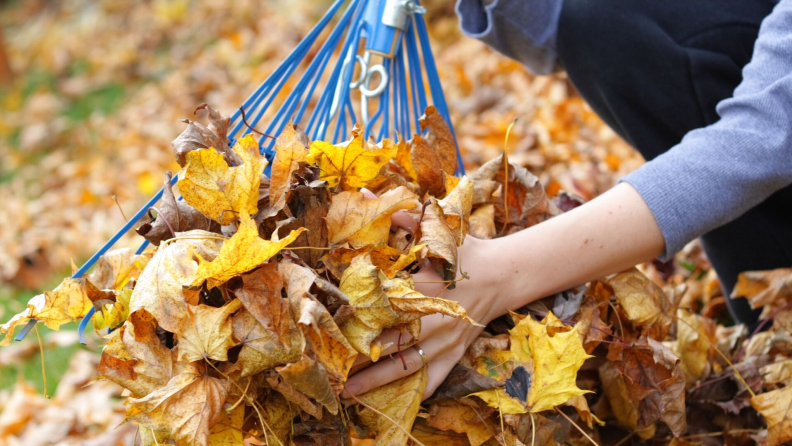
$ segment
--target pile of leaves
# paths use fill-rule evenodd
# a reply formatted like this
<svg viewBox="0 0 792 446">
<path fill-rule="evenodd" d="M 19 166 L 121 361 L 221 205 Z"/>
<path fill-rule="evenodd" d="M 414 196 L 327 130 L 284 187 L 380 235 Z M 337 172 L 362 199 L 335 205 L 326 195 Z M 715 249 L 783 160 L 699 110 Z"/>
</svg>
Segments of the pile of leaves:
<svg viewBox="0 0 792 446">
<path fill-rule="evenodd" d="M 766 306 L 773 328 L 750 337 L 743 326 L 725 328 L 683 306 L 685 285 L 663 289 L 635 268 L 533 303 L 490 323 L 434 395 L 422 404 L 427 368 L 368 393 L 340 400 L 348 375 L 384 359 L 380 333 L 392 327 L 419 340 L 422 316 L 439 313 L 475 324 L 457 302 L 418 293 L 411 275 L 420 263 L 435 270 L 452 286 L 458 277 L 459 249 L 467 235 L 488 239 L 509 234 L 542 222 L 581 203 L 567 194 L 550 200 L 538 178 L 502 155 L 486 163 L 469 177 L 456 178 L 456 145 L 449 127 L 431 106 L 421 120 L 422 133 L 407 141 L 367 141 L 358 127 L 348 142 L 338 145 L 311 140 L 292 124 L 278 138 L 269 177 L 256 139 L 247 135 L 230 148 L 226 135 L 228 119 L 205 105 L 210 115 L 208 127 L 192 121 L 172 146 L 181 169 L 177 185 L 183 200 L 177 200 L 166 174 L 163 203 L 136 231 L 155 246 L 139 256 L 126 248 L 108 252 L 86 278 L 66 279 L 56 289 L 32 298 L 26 309 L 0 328 L 7 345 L 17 327 L 34 319 L 55 330 L 95 309 L 94 328 L 109 331 L 98 367 L 99 378 L 124 387 L 126 421 L 137 424 L 142 443 L 192 445 L 292 444 L 347 445 L 360 438 L 374 438 L 375 444 L 404 445 L 622 444 L 650 439 L 671 444 L 782 444 L 792 439 L 787 413 L 791 396 L 785 385 L 792 377 L 787 321 L 792 320 L 788 271 L 743 276 L 737 291 L 752 297 L 753 304 Z M 416 232 L 392 227 L 392 215 L 405 212 L 418 222 Z"/>
<path fill-rule="evenodd" d="M 68 2 L 32 1 L 0 3 L 0 25 L 16 77 L 12 84 L 0 88 L 0 191 L 7 211 L 0 214 L 0 291 L 23 289 L 26 299 L 9 304 L 8 311 L 20 311 L 28 297 L 54 285 L 74 260 L 78 264 L 89 257 L 126 221 L 114 197 L 128 218 L 159 188 L 162 171 L 179 169 L 168 150 L 171 139 L 182 130 L 179 120 L 191 113 L 193 105 L 208 102 L 223 110 L 233 110 L 267 77 L 313 27 L 332 2 L 328 0 L 151 0 L 130 8 L 125 0 L 73 0 Z M 546 186 L 550 197 L 560 188 L 589 199 L 602 192 L 643 161 L 637 153 L 606 127 L 575 93 L 563 74 L 538 77 L 479 42 L 461 35 L 451 1 L 427 0 L 430 38 L 466 167 L 471 170 L 498 155 L 509 123 L 519 118 L 512 131 L 510 162 L 530 168 Z M 140 241 L 127 235 L 118 244 L 134 248 Z"/>
</svg>

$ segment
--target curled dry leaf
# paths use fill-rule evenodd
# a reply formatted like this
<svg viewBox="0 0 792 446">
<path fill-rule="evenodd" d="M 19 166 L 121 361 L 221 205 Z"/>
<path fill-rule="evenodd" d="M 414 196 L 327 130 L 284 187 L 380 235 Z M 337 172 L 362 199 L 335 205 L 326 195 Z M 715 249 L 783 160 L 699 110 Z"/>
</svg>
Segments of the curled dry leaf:
<svg viewBox="0 0 792 446">
<path fill-rule="evenodd" d="M 186 328 L 178 335 L 179 347 L 178 360 L 186 362 L 200 361 L 206 359 L 211 359 L 219 361 L 228 361 L 228 349 L 236 345 L 232 337 L 232 323 L 230 316 L 242 307 L 240 300 L 236 299 L 220 308 L 203 305 L 193 306 L 189 304 L 187 309 L 188 317 Z"/>
<path fill-rule="evenodd" d="M 305 161 L 308 155 L 310 142 L 307 136 L 299 127 L 289 121 L 282 134 L 277 139 L 275 145 L 275 156 L 273 160 L 271 179 L 269 190 L 270 201 L 271 205 L 269 213 L 271 216 L 286 205 L 286 195 L 289 189 L 293 172 L 297 170 L 299 163 Z"/>
<path fill-rule="evenodd" d="M 230 118 L 224 117 L 217 111 L 206 104 L 196 107 L 195 114 L 204 109 L 208 111 L 209 124 L 208 128 L 200 123 L 192 121 L 187 121 L 188 126 L 172 143 L 176 160 L 183 168 L 187 162 L 187 154 L 193 151 L 208 148 L 213 148 L 223 155 L 229 164 L 239 164 L 239 159 L 233 152 L 229 150 L 229 141 L 227 137 L 227 133 L 230 122 Z"/>
</svg>

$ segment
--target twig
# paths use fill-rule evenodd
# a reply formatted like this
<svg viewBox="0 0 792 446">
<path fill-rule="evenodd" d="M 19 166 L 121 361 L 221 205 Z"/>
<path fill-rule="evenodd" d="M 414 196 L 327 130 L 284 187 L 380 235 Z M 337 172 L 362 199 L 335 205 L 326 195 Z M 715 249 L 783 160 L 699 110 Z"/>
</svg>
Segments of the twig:
<svg viewBox="0 0 792 446">
<path fill-rule="evenodd" d="M 587 439 L 593 444 L 596 446 L 599 446 L 591 437 L 582 430 L 582 428 L 572 421 L 569 417 L 556 407 L 553 408 L 560 414 L 568 421 Z"/>
<path fill-rule="evenodd" d="M 118 200 L 116 195 L 112 195 L 112 198 L 117 206 L 123 218 L 128 222 L 128 219 L 125 214 Z"/>
<path fill-rule="evenodd" d="M 318 288 L 331 296 L 345 303 L 345 304 L 349 304 L 350 300 L 348 296 L 344 293 L 337 287 L 328 280 L 317 276 L 315 282 Z"/>
<path fill-rule="evenodd" d="M 350 396 L 351 396 L 353 400 L 360 404 L 389 421 L 397 427 L 408 436 L 408 438 L 420 446 L 426 446 L 422 443 L 403 427 L 388 416 L 359 399 L 357 396 L 352 393 L 345 386 L 345 389 Z"/>
<path fill-rule="evenodd" d="M 276 138 L 270 135 L 261 132 L 257 130 L 250 125 L 248 124 L 244 108 L 240 105 L 239 109 L 241 113 L 241 118 L 245 126 L 252 131 L 261 135 L 272 139 L 276 139 Z"/>
<path fill-rule="evenodd" d="M 168 220 L 161 211 L 157 208 L 153 206 L 149 208 L 149 211 L 153 209 L 157 212 L 157 218 L 162 218 L 162 219 L 165 223 L 171 232 L 173 237 L 177 237 L 174 229 L 170 222 Z"/>
</svg>

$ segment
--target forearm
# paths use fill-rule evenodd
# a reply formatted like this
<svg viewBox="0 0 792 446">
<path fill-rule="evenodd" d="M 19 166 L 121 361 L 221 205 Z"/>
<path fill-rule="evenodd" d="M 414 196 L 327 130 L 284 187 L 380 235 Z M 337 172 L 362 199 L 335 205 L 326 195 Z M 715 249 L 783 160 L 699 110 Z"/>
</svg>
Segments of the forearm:
<svg viewBox="0 0 792 446">
<path fill-rule="evenodd" d="M 653 258 L 664 251 L 664 239 L 652 213 L 637 191 L 627 184 L 622 183 L 590 202 L 571 211 L 528 229 L 503 238 L 492 240 L 489 250 L 492 254 L 491 278 L 499 291 L 499 311 L 513 310 L 540 298 L 628 268 Z"/>
</svg>

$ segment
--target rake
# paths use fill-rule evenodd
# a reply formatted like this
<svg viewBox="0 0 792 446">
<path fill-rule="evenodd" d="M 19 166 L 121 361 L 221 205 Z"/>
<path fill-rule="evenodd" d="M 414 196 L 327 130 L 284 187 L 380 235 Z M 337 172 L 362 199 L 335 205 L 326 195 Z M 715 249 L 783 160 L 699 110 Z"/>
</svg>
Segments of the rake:
<svg viewBox="0 0 792 446">
<path fill-rule="evenodd" d="M 230 147 L 240 138 L 252 133 L 263 118 L 268 124 L 259 141 L 261 152 L 270 162 L 265 172 L 269 176 L 275 141 L 265 135 L 280 134 L 290 121 L 303 127 L 310 139 L 329 141 L 336 144 L 348 135 L 354 125 L 363 124 L 365 138 L 373 137 L 377 140 L 411 135 L 421 131 L 419 119 L 429 104 L 434 105 L 453 132 L 448 107 L 445 100 L 423 16 L 427 10 L 416 0 L 336 0 L 320 20 L 278 67 L 250 96 L 231 117 L 228 135 Z M 79 278 L 159 201 L 164 193 L 160 190 L 71 277 Z M 96 311 L 92 307 L 79 324 L 80 343 L 85 344 L 85 330 Z M 37 321 L 33 318 L 14 339 L 20 341 L 33 329 Z M 458 149 L 458 176 L 465 172 Z M 141 254 L 150 243 L 146 240 L 135 253 Z M 174 175 L 170 184 L 175 184 L 179 177 Z M 287 90 L 285 99 L 280 99 Z"/>
</svg>

